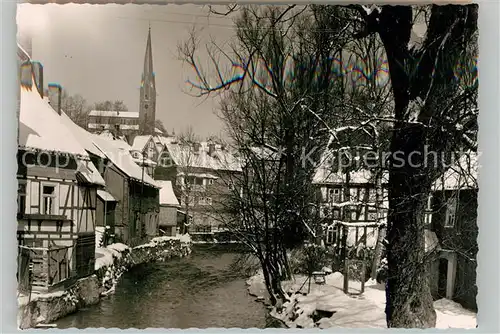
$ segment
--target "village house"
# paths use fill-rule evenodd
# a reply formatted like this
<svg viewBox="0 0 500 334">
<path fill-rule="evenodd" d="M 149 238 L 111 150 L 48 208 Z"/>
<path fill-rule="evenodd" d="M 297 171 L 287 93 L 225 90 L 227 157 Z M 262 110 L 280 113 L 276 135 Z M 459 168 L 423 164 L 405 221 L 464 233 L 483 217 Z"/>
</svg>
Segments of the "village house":
<svg viewBox="0 0 500 334">
<path fill-rule="evenodd" d="M 434 242 L 429 247 L 430 256 L 431 289 L 435 299 L 445 298 L 453 300 L 472 310 L 477 310 L 476 295 L 477 297 L 476 275 L 478 244 L 477 240 L 478 234 L 477 216 L 478 200 L 478 189 L 477 178 L 478 166 L 477 153 L 465 153 L 451 165 L 443 175 L 437 179 L 433 186 L 432 196 L 428 199 L 427 228 L 426 232 Z"/>
<path fill-rule="evenodd" d="M 179 203 L 174 193 L 171 181 L 155 181 L 161 186 L 160 193 L 160 210 L 159 223 L 160 235 L 169 236 L 175 236 L 177 233 L 177 212 L 180 207 Z"/>
<path fill-rule="evenodd" d="M 348 234 L 346 239 L 348 247 L 356 246 L 360 241 L 366 242 L 367 248 L 374 248 L 376 244 L 378 225 L 387 223 L 388 193 L 387 187 L 388 177 L 387 171 L 378 177 L 381 179 L 377 182 L 375 173 L 367 168 L 360 168 L 348 172 L 342 171 L 334 171 L 326 159 L 317 169 L 312 182 L 317 188 L 317 202 L 320 212 L 320 217 L 323 225 L 327 226 L 324 240 L 326 245 L 341 245 L 342 231 L 340 226 L 344 225 Z M 377 195 L 377 183 L 380 187 Z"/>
<path fill-rule="evenodd" d="M 106 190 L 111 196 L 105 201 L 110 203 L 111 197 L 117 201 L 112 207 L 114 211 L 114 241 L 134 246 L 147 241 L 158 235 L 159 231 L 159 191 L 160 187 L 148 174 L 145 169 L 138 165 L 130 153 L 131 147 L 123 140 L 92 134 L 92 139 L 94 143 L 105 156 L 103 167 L 101 172 L 106 183 Z M 111 215 L 108 211 L 107 216 Z"/>
<path fill-rule="evenodd" d="M 231 185 L 228 181 L 234 173 L 240 173 L 240 168 L 234 161 L 234 157 L 224 145 L 214 142 L 186 142 L 173 137 L 155 136 L 137 136 L 132 146 L 133 150 L 142 152 L 147 158 L 157 162 L 154 172 L 155 180 L 171 181 L 174 192 L 179 202 L 180 208 L 178 212 L 181 233 L 187 232 L 197 241 L 213 241 L 216 234 L 221 239 L 225 233 L 224 223 L 226 210 L 223 199 L 230 190 Z"/>
<path fill-rule="evenodd" d="M 60 104 L 54 108 L 44 97 L 43 68 L 40 63 L 33 62 L 21 46 L 18 46 L 19 59 L 22 64 L 20 68 L 21 85 L 19 94 L 18 165 L 17 178 L 19 183 L 18 192 L 18 274 L 19 290 L 24 293 L 32 291 L 48 291 L 69 286 L 76 279 L 92 274 L 94 270 L 95 250 L 95 216 L 97 191 L 106 184 L 92 162 L 85 149 L 60 119 Z M 60 100 L 61 87 L 53 84 L 49 86 L 49 93 L 55 101 Z"/>
</svg>

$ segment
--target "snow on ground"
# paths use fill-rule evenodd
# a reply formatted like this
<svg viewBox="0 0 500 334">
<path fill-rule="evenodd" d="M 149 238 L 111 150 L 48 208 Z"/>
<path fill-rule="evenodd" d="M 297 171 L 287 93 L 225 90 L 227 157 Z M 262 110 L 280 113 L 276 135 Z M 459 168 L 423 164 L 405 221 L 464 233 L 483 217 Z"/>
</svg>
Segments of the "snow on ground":
<svg viewBox="0 0 500 334">
<path fill-rule="evenodd" d="M 178 234 L 175 236 L 166 236 L 156 237 L 154 238 L 148 243 L 137 246 L 134 248 L 144 248 L 153 247 L 157 246 L 157 245 L 169 240 L 178 240 L 182 243 L 190 243 L 191 241 L 189 234 Z"/>
<path fill-rule="evenodd" d="M 279 314 L 274 308 L 270 314 L 284 322 L 290 327 L 314 328 L 315 324 L 311 316 L 317 311 L 335 312 L 330 318 L 322 318 L 316 324 L 320 328 L 342 327 L 347 328 L 386 328 L 385 309 L 385 289 L 383 284 L 378 284 L 372 279 L 365 284 L 365 291 L 361 296 L 343 294 L 343 275 L 337 272 L 326 276 L 326 283 L 319 285 L 311 282 L 311 292 L 305 296 L 297 291 L 307 293 L 308 283 L 303 284 L 307 280 L 307 276 L 296 275 L 294 281 L 282 282 L 285 292 L 292 292 L 291 302 L 284 302 L 283 309 Z M 440 299 L 433 304 L 437 315 L 436 328 L 476 328 L 476 313 L 464 309 L 460 304 L 444 299 Z M 247 280 L 249 294 L 264 298 L 267 294 L 261 272 Z M 349 286 L 349 293 L 359 293 L 361 286 L 360 282 L 350 281 Z"/>
<path fill-rule="evenodd" d="M 109 245 L 105 248 L 99 247 L 101 248 L 96 248 L 96 252 L 95 271 L 103 267 L 111 266 L 113 263 L 113 257 L 121 258 L 122 254 L 125 250 L 129 248 L 126 244 L 119 243 Z"/>
</svg>

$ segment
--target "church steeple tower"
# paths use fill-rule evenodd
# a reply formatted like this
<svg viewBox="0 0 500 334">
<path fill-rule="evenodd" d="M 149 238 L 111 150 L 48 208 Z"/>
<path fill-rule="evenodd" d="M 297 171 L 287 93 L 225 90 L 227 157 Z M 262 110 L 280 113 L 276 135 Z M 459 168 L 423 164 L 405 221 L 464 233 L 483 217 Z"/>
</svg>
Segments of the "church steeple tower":
<svg viewBox="0 0 500 334">
<path fill-rule="evenodd" d="M 139 118 L 140 122 L 139 126 L 141 134 L 154 134 L 156 111 L 156 96 L 155 75 L 153 69 L 153 61 L 151 39 L 151 27 L 149 27 L 144 62 L 144 67 L 142 77 L 140 92 L 140 97 Z"/>
</svg>

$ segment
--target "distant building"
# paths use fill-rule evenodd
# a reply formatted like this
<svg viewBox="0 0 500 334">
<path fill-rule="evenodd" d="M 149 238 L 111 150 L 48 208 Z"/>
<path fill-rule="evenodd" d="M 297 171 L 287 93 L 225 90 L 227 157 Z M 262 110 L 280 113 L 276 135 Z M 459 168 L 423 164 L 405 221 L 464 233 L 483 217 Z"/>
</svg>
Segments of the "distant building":
<svg viewBox="0 0 500 334">
<path fill-rule="evenodd" d="M 109 111 L 93 110 L 89 113 L 88 126 L 88 130 L 94 133 L 100 133 L 103 131 L 109 131 L 118 136 L 125 136 L 128 142 L 132 143 L 135 136 L 140 134 L 147 135 L 153 135 L 161 132 L 155 127 L 156 113 L 156 93 L 155 74 L 153 70 L 153 61 L 151 39 L 151 29 L 149 29 L 148 34 L 144 62 L 144 67 L 142 75 L 140 91 L 140 103 L 138 112 L 128 111 Z"/>
<path fill-rule="evenodd" d="M 188 230 L 195 242 L 198 239 L 208 241 L 212 240 L 216 234 L 221 235 L 225 230 L 223 224 L 226 207 L 224 201 L 225 196 L 231 192 L 229 178 L 236 173 L 241 173 L 241 167 L 237 164 L 233 155 L 224 145 L 212 141 L 206 142 L 182 142 L 174 137 L 156 136 L 139 136 L 135 138 L 132 147 L 134 151 L 142 152 L 147 158 L 156 161 L 157 165 L 154 169 L 154 176 L 155 180 L 171 181 L 174 192 L 179 202 L 180 208 L 177 215 L 185 219 L 179 219 L 181 232 L 187 222 Z"/>
<path fill-rule="evenodd" d="M 104 131 L 110 131 L 119 135 L 129 136 L 133 137 L 139 132 L 139 113 L 127 111 L 109 111 L 93 110 L 89 113 L 88 122 L 88 130 L 94 133 L 100 133 Z"/>
<path fill-rule="evenodd" d="M 116 136 L 125 138 L 126 142 L 131 142 L 135 136 L 139 133 L 139 113 L 127 111 L 109 111 L 93 110 L 89 113 L 88 120 L 88 129 L 93 133 L 99 134 L 104 132 L 113 134 Z"/>
<path fill-rule="evenodd" d="M 159 223 L 160 235 L 171 236 L 175 236 L 177 233 L 177 212 L 180 207 L 179 203 L 174 193 L 171 181 L 157 181 L 158 184 L 161 185 L 160 194 L 160 214 Z"/>
</svg>

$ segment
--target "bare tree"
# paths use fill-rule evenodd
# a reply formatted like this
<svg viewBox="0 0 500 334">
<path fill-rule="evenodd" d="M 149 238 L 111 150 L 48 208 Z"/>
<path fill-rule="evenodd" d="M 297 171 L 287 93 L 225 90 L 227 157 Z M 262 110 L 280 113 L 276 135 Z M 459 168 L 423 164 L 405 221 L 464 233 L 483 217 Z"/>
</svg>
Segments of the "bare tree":
<svg viewBox="0 0 500 334">
<path fill-rule="evenodd" d="M 97 102 L 94 105 L 94 110 L 107 111 L 128 111 L 128 107 L 125 105 L 123 101 L 119 100 L 114 101 L 106 100 L 107 101 Z"/>
<path fill-rule="evenodd" d="M 78 125 L 84 128 L 87 128 L 88 118 L 88 114 L 90 110 L 86 100 L 79 94 L 74 95 L 70 95 L 66 90 L 63 90 L 61 100 L 61 107 L 68 117 L 69 117 Z"/>
<path fill-rule="evenodd" d="M 314 193 L 311 181 L 319 156 L 328 139 L 328 132 L 323 130 L 322 121 L 330 122 L 334 115 L 333 110 L 341 105 L 337 96 L 337 84 L 332 59 L 340 52 L 349 34 L 350 24 L 341 19 L 345 9 L 339 7 L 323 6 L 300 7 L 293 6 L 246 6 L 239 9 L 236 24 L 236 41 L 226 49 L 214 43 L 207 45 L 207 51 L 212 62 L 211 72 L 215 73 L 215 83 L 197 61 L 198 40 L 194 34 L 180 49 L 183 59 L 195 68 L 196 80 L 191 83 L 200 96 L 220 92 L 223 99 L 222 117 L 226 124 L 230 138 L 238 150 L 244 165 L 243 172 L 233 187 L 233 195 L 229 201 L 238 218 L 227 224 L 233 233 L 249 246 L 261 263 L 267 287 L 273 303 L 287 298 L 281 287 L 281 280 L 291 276 L 286 251 L 315 236 L 315 229 L 308 225 L 312 222 Z M 225 58 L 231 66 L 230 72 L 225 72 L 222 60 Z M 312 112 L 319 117 L 311 117 Z"/>
<path fill-rule="evenodd" d="M 180 199 L 180 203 L 185 212 L 185 220 L 181 229 L 181 233 L 183 234 L 187 233 L 191 224 L 190 217 L 191 210 L 196 204 L 197 198 L 200 191 L 200 185 L 196 183 L 196 178 L 194 174 L 196 171 L 197 161 L 199 158 L 200 143 L 191 126 L 182 133 L 177 136 L 178 140 L 173 149 L 177 151 L 175 154 L 176 157 L 178 184 L 176 184 L 176 190 Z"/>
</svg>

